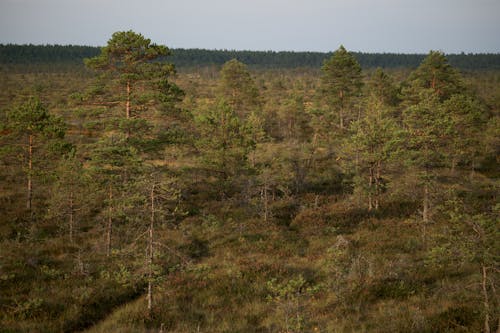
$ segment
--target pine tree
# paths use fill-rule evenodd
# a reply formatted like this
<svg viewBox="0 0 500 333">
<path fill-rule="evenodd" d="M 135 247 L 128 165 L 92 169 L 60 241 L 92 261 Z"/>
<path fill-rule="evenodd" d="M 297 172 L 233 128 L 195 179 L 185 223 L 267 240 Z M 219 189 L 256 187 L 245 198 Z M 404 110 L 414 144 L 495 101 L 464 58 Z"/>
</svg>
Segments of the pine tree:
<svg viewBox="0 0 500 333">
<path fill-rule="evenodd" d="M 48 210 L 48 217 L 53 219 L 65 221 L 63 229 L 67 231 L 68 239 L 70 244 L 74 244 L 78 235 L 78 231 L 85 217 L 88 218 L 88 214 L 92 205 L 90 201 L 90 187 L 92 183 L 83 167 L 83 165 L 76 154 L 76 150 L 72 150 L 68 155 L 61 159 L 55 173 L 55 181 L 52 187 Z"/>
<path fill-rule="evenodd" d="M 143 161 L 139 156 L 137 150 L 128 144 L 126 137 L 119 135 L 109 135 L 111 136 L 101 138 L 96 144 L 90 155 L 89 170 L 95 181 L 99 184 L 101 200 L 105 205 L 106 231 L 105 252 L 108 257 L 111 255 L 114 220 L 125 220 L 127 217 L 127 211 L 135 207 L 137 178 L 142 173 L 143 165 Z"/>
<path fill-rule="evenodd" d="M 368 100 L 367 105 L 367 112 L 361 119 L 352 123 L 350 128 L 351 136 L 345 139 L 343 146 L 342 153 L 345 157 L 344 162 L 355 176 L 355 184 L 368 196 L 368 210 L 379 209 L 382 194 L 385 190 L 387 178 L 384 174 L 385 166 L 395 154 L 402 139 L 402 135 L 401 130 L 395 121 L 390 116 L 390 108 L 383 104 L 381 100 L 376 95 L 372 95 Z"/>
<path fill-rule="evenodd" d="M 462 94 L 458 94 L 452 96 L 443 103 L 444 112 L 450 117 L 451 125 L 451 131 L 449 134 L 449 143 L 448 152 L 449 164 L 453 173 L 458 164 L 469 167 L 472 175 L 484 148 L 482 147 L 483 143 L 483 131 L 486 127 L 487 115 L 484 107 L 480 102 L 469 96 Z"/>
<path fill-rule="evenodd" d="M 296 140 L 302 142 L 308 141 L 310 139 L 312 130 L 309 125 L 310 118 L 305 109 L 303 96 L 293 92 L 290 97 L 286 99 L 279 111 L 279 118 L 284 139 L 291 140 Z"/>
<path fill-rule="evenodd" d="M 334 52 L 331 58 L 325 61 L 322 67 L 321 88 L 322 95 L 331 111 L 336 112 L 338 116 L 339 125 L 340 129 L 344 129 L 348 121 L 352 118 L 351 114 L 354 99 L 359 96 L 361 92 L 362 82 L 361 68 L 354 56 L 347 51 L 342 45 L 340 48 Z"/>
<path fill-rule="evenodd" d="M 12 131 L 11 135 L 15 137 L 19 144 L 23 149 L 22 155 L 25 163 L 22 167 L 26 175 L 26 187 L 27 197 L 26 206 L 31 216 L 33 205 L 33 199 L 34 177 L 37 172 L 37 156 L 43 151 L 47 152 L 50 148 L 58 154 L 62 154 L 69 148 L 67 144 L 62 141 L 65 134 L 65 125 L 62 119 L 51 115 L 47 109 L 38 98 L 30 98 L 29 100 L 11 109 L 8 113 L 8 128 Z M 46 145 L 51 143 L 51 148 Z"/>
<path fill-rule="evenodd" d="M 420 96 L 420 91 L 429 89 L 438 96 L 440 102 L 452 97 L 450 96 L 464 92 L 464 88 L 463 81 L 458 71 L 449 64 L 448 60 L 442 52 L 435 51 L 431 51 L 415 71 L 411 73 L 407 81 L 406 87 L 402 90 L 407 102 L 418 103 Z"/>
<path fill-rule="evenodd" d="M 248 132 L 247 128 L 237 115 L 230 105 L 225 100 L 219 100 L 216 105 L 212 106 L 207 110 L 200 114 L 196 120 L 199 125 L 200 137 L 196 144 L 202 156 L 202 161 L 205 166 L 222 180 L 227 181 L 240 174 L 245 172 L 248 168 L 248 154 L 255 146 Z"/>
<path fill-rule="evenodd" d="M 423 191 L 422 200 L 422 217 L 424 226 L 430 221 L 431 209 L 431 190 L 436 180 L 437 171 L 445 165 L 446 148 L 448 143 L 448 136 L 451 131 L 452 122 L 449 116 L 444 110 L 439 101 L 439 98 L 432 89 L 427 89 L 422 91 L 419 97 L 421 102 L 404 110 L 403 115 L 404 124 L 407 131 L 408 139 L 407 152 L 405 158 L 411 168 L 410 170 L 416 174 Z"/>
<path fill-rule="evenodd" d="M 398 89 L 394 82 L 393 78 L 390 76 L 380 68 L 377 68 L 373 73 L 370 78 L 368 84 L 369 92 L 381 102 L 388 106 L 396 106 L 399 102 Z"/>
<path fill-rule="evenodd" d="M 120 126 L 124 129 L 128 136 L 139 126 L 143 126 L 141 121 L 137 119 L 139 113 L 143 112 L 151 105 L 158 105 L 159 110 L 164 112 L 170 110 L 182 98 L 183 93 L 176 85 L 169 81 L 169 77 L 175 74 L 175 69 L 173 65 L 158 61 L 171 54 L 167 47 L 155 44 L 143 36 L 132 31 L 121 31 L 113 34 L 106 46 L 102 48 L 101 54 L 93 58 L 84 60 L 87 67 L 100 71 L 106 74 L 108 80 L 114 81 L 120 89 L 118 103 L 111 104 L 124 104 L 125 112 L 125 117 L 121 117 Z"/>
<path fill-rule="evenodd" d="M 234 58 L 224 64 L 220 72 L 219 87 L 218 86 L 220 96 L 225 99 L 228 104 L 242 120 L 246 119 L 253 111 L 257 111 L 260 107 L 260 102 L 259 93 L 254 81 L 245 65 Z"/>
</svg>

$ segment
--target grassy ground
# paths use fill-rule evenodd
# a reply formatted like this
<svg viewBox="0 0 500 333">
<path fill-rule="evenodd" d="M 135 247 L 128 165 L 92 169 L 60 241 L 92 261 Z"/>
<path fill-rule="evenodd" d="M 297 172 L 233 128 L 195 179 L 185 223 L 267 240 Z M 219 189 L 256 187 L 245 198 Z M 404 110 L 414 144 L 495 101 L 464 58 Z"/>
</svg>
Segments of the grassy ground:
<svg viewBox="0 0 500 333">
<path fill-rule="evenodd" d="M 154 311 L 151 318 L 147 318 L 144 296 L 121 307 L 93 328 L 88 332 L 146 332 L 162 328 L 170 332 L 476 332 L 481 330 L 481 302 L 470 289 L 478 290 L 479 277 L 472 267 L 442 267 L 429 261 L 429 253 L 421 236 L 421 225 L 411 216 L 391 216 L 390 211 L 378 216 L 350 207 L 346 201 L 314 208 L 303 208 L 288 224 L 275 221 L 265 223 L 259 219 L 249 219 L 237 224 L 228 213 L 225 218 L 215 217 L 216 221 L 197 231 L 208 244 L 207 253 L 199 260 L 168 276 L 156 288 Z"/>
</svg>

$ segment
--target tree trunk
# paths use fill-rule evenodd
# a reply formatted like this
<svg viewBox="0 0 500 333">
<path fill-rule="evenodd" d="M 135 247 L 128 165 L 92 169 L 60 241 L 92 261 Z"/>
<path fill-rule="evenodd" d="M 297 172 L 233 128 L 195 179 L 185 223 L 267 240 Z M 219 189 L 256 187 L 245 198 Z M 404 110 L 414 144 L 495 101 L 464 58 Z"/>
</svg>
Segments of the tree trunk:
<svg viewBox="0 0 500 333">
<path fill-rule="evenodd" d="M 69 235 L 70 243 L 73 244 L 74 218 L 74 207 L 73 196 L 73 192 L 71 189 L 69 196 Z"/>
<path fill-rule="evenodd" d="M 456 168 L 457 162 L 457 158 L 455 157 L 453 157 L 451 161 L 451 170 L 450 170 L 452 175 L 455 175 Z"/>
<path fill-rule="evenodd" d="M 147 307 L 148 317 L 151 317 L 153 301 L 153 281 L 152 283 L 153 275 L 153 247 L 154 237 L 153 239 L 154 232 L 155 206 L 154 207 L 155 192 L 154 194 L 155 188 L 155 184 L 153 184 L 151 189 L 150 198 L 150 207 L 151 211 L 150 222 L 149 234 L 148 253 L 147 263 L 148 267 L 148 290 L 147 299 L 148 303 Z"/>
<path fill-rule="evenodd" d="M 372 195 L 373 177 L 373 166 L 370 166 L 369 171 L 369 178 L 368 203 L 368 209 L 370 212 L 373 208 Z"/>
<path fill-rule="evenodd" d="M 486 266 L 482 265 L 482 284 L 483 300 L 485 316 L 484 319 L 484 333 L 490 333 L 491 331 L 489 323 L 490 317 L 490 310 L 488 294 L 487 287 L 487 270 Z"/>
<path fill-rule="evenodd" d="M 344 94 L 342 90 L 339 92 L 340 102 L 339 116 L 340 120 L 340 129 L 343 129 L 344 127 L 343 110 L 344 106 L 343 103 Z"/>
<path fill-rule="evenodd" d="M 112 198 L 113 198 L 112 187 L 113 186 L 109 185 L 109 194 L 108 199 L 109 197 L 108 210 L 108 217 L 107 234 L 106 253 L 107 257 L 110 257 L 111 253 L 111 247 L 112 227 L 112 215 L 113 211 Z"/>
<path fill-rule="evenodd" d="M 126 93 L 127 93 L 126 102 L 126 119 L 130 119 L 131 115 L 130 108 L 130 104 L 131 86 L 129 79 L 127 82 Z"/>
<path fill-rule="evenodd" d="M 31 214 L 32 206 L 32 172 L 33 168 L 32 164 L 33 158 L 33 135 L 31 134 L 29 135 L 28 156 L 28 167 L 27 194 L 27 208 L 30 212 Z"/>
<path fill-rule="evenodd" d="M 429 222 L 430 207 L 429 200 L 429 186 L 427 182 L 424 185 L 423 205 L 422 214 L 422 237 L 424 248 L 428 247 L 427 246 L 427 237 L 426 233 L 427 229 L 427 226 Z"/>
<path fill-rule="evenodd" d="M 429 221 L 429 212 L 430 208 L 429 199 L 429 186 L 427 182 L 424 185 L 423 207 L 422 216 L 424 225 L 425 223 L 426 225 Z"/>
<path fill-rule="evenodd" d="M 128 121 L 131 117 L 130 99 L 131 91 L 131 87 L 130 80 L 128 80 L 127 83 L 127 89 L 126 110 L 126 118 Z M 127 140 L 130 136 L 130 129 L 127 123 L 127 132 L 126 134 Z"/>
<path fill-rule="evenodd" d="M 264 190 L 263 188 L 264 194 L 263 192 L 264 208 L 264 221 L 267 222 L 268 220 L 268 194 L 267 179 L 264 184 Z"/>
<path fill-rule="evenodd" d="M 377 161 L 376 173 L 375 178 L 375 184 L 376 188 L 375 199 L 375 209 L 378 210 L 380 205 L 381 185 L 380 187 L 381 171 L 381 162 L 379 161 Z"/>
</svg>

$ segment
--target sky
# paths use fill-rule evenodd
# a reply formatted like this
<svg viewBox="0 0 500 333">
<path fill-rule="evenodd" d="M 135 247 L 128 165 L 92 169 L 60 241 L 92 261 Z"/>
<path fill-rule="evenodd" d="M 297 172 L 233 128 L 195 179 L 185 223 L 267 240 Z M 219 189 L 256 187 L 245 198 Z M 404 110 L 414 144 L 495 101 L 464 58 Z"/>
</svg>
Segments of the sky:
<svg viewBox="0 0 500 333">
<path fill-rule="evenodd" d="M 173 48 L 197 48 L 243 50 L 306 51 L 333 51 L 342 44 L 350 51 L 375 52 L 426 53 L 430 50 L 438 50 L 448 53 L 500 53 L 500 0 L 0 0 L 0 43 L 31 44 L 68 44 L 104 46 L 114 31 L 134 30 L 157 43 Z"/>
</svg>

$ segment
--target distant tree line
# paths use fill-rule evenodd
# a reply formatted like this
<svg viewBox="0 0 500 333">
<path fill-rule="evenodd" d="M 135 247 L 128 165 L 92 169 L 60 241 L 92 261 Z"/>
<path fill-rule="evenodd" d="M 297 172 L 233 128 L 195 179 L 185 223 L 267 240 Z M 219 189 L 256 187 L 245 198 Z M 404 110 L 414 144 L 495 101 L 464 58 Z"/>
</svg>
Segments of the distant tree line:
<svg viewBox="0 0 500 333">
<path fill-rule="evenodd" d="M 232 59 L 236 59 L 251 67 L 262 68 L 272 68 L 321 67 L 324 61 L 332 56 L 332 52 L 325 53 L 321 52 L 265 51 L 210 50 L 202 49 L 172 49 L 172 54 L 168 60 L 179 68 L 213 65 L 221 65 Z M 0 64 L 52 63 L 82 63 L 83 59 L 96 56 L 100 53 L 100 47 L 72 45 L 32 45 L 0 44 Z M 351 52 L 362 68 L 416 68 L 425 59 L 425 54 L 373 53 Z M 446 55 L 451 65 L 463 70 L 492 69 L 500 69 L 500 54 L 468 54 L 462 53 Z"/>
</svg>

